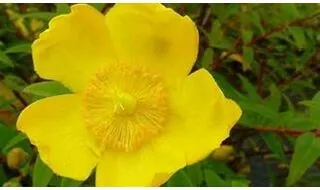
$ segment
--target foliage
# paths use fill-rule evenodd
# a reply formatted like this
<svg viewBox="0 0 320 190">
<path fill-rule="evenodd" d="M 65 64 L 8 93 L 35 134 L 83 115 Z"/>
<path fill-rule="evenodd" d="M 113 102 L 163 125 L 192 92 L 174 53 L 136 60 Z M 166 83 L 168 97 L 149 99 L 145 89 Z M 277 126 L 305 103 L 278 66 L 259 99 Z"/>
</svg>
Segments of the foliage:
<svg viewBox="0 0 320 190">
<path fill-rule="evenodd" d="M 320 163 L 318 159 L 320 155 L 320 77 L 320 6 L 316 4 L 166 4 L 181 14 L 187 14 L 196 22 L 200 36 L 199 54 L 194 70 L 204 67 L 209 70 L 227 97 L 234 99 L 242 107 L 243 115 L 232 131 L 230 138 L 223 142 L 223 148 L 216 151 L 206 159 L 179 171 L 163 186 L 320 186 Z M 0 4 L 0 186 L 94 186 L 94 176 L 83 182 L 57 176 L 45 165 L 37 155 L 37 150 L 31 145 L 26 136 L 15 129 L 17 115 L 27 105 L 38 99 L 55 95 L 69 93 L 68 89 L 59 83 L 41 80 L 33 70 L 31 52 L 31 43 L 39 34 L 47 28 L 49 19 L 57 15 L 69 12 L 69 4 Z M 9 159 L 17 147 L 29 156 L 18 157 L 25 160 L 13 160 L 19 163 L 19 167 L 8 167 L 13 161 Z M 113 4 L 91 4 L 104 14 Z"/>
</svg>

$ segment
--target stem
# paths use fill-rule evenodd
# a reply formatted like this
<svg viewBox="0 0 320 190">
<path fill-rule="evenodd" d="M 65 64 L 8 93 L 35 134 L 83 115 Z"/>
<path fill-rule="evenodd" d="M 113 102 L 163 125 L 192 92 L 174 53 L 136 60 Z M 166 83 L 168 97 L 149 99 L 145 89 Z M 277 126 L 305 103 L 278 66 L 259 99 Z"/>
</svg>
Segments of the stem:
<svg viewBox="0 0 320 190">
<path fill-rule="evenodd" d="M 211 8 L 209 8 L 211 7 L 207 8 L 205 13 L 204 16 L 204 17 L 201 23 L 201 26 L 205 26 L 211 15 Z"/>
<path fill-rule="evenodd" d="M 281 134 L 286 135 L 297 137 L 306 132 L 313 132 L 316 136 L 320 137 L 320 130 L 307 131 L 303 130 L 290 129 L 283 127 L 261 127 L 249 128 L 239 127 L 235 127 L 233 130 L 243 131 L 248 130 L 246 131 L 253 130 L 260 132 L 273 132 Z"/>
<path fill-rule="evenodd" d="M 23 105 L 25 108 L 28 104 L 28 103 L 21 95 L 18 91 L 12 90 L 12 91 L 15 96 Z"/>
<path fill-rule="evenodd" d="M 258 77 L 257 88 L 257 92 L 261 97 L 262 95 L 262 94 L 264 83 L 263 76 L 265 72 L 266 63 L 265 59 L 260 59 L 260 67 Z"/>
<path fill-rule="evenodd" d="M 263 154 L 263 156 L 265 155 L 274 154 L 273 152 L 269 150 L 264 150 L 266 151 L 257 151 L 259 152 L 253 151 L 244 151 L 246 156 L 247 157 L 262 156 Z M 284 154 L 288 155 L 293 154 L 294 151 L 292 150 L 287 150 L 289 151 L 284 151 Z"/>
<path fill-rule="evenodd" d="M 260 36 L 258 36 L 252 39 L 246 46 L 251 46 L 267 39 L 268 39 L 268 37 L 277 32 L 280 32 L 286 29 L 291 26 L 295 26 L 300 24 L 306 21 L 307 20 L 314 18 L 318 16 L 320 16 L 320 12 L 319 12 L 304 18 L 294 20 L 287 24 L 283 25 L 282 25 L 275 27 L 269 31 Z"/>
<path fill-rule="evenodd" d="M 284 80 L 277 85 L 282 89 L 283 89 L 290 84 L 295 81 L 299 79 L 305 75 L 306 70 L 311 69 L 313 71 L 315 71 L 320 68 L 316 58 L 319 56 L 320 56 L 320 51 L 316 51 L 307 63 L 306 63 L 304 68 L 292 74 L 290 78 L 286 80 Z"/>
</svg>

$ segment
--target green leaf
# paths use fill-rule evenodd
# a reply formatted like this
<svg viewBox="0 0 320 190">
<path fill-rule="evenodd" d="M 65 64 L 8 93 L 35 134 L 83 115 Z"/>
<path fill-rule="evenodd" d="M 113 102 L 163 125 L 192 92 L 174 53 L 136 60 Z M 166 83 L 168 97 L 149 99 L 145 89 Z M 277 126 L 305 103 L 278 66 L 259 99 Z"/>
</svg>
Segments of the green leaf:
<svg viewBox="0 0 320 190">
<path fill-rule="evenodd" d="M 281 13 L 281 17 L 279 18 L 283 18 L 286 22 L 287 21 L 293 20 L 299 17 L 300 15 L 299 10 L 297 8 L 297 4 L 293 3 L 287 3 L 283 4 L 279 4 L 280 11 Z"/>
<path fill-rule="evenodd" d="M 11 140 L 7 142 L 5 147 L 2 150 L 3 153 L 7 153 L 10 149 L 22 141 L 28 138 L 27 137 L 25 134 L 21 133 L 17 133 L 12 139 L 9 139 Z"/>
<path fill-rule="evenodd" d="M 306 133 L 302 135 L 296 140 L 294 151 L 290 165 L 289 174 L 286 182 L 287 186 L 290 186 L 296 183 L 303 175 L 310 166 L 319 158 L 320 154 L 320 140 L 312 133 Z"/>
<path fill-rule="evenodd" d="M 46 186 L 60 187 L 61 186 L 61 182 L 63 177 L 57 176 L 59 175 L 54 174 L 51 179 L 48 185 Z"/>
<path fill-rule="evenodd" d="M 261 24 L 261 20 L 260 16 L 258 12 L 251 12 L 250 16 L 249 14 L 247 18 L 251 21 L 253 25 L 257 27 L 260 31 L 260 33 L 264 33 L 265 31 Z M 246 15 L 249 13 L 245 13 Z"/>
<path fill-rule="evenodd" d="M 318 91 L 318 93 L 314 96 L 312 100 L 313 104 L 313 106 L 311 106 L 309 111 L 311 119 L 312 119 L 318 123 L 319 126 L 320 124 L 320 91 Z"/>
<path fill-rule="evenodd" d="M 212 3 L 214 4 L 209 4 L 211 8 L 213 14 L 217 15 L 219 21 L 224 22 L 234 15 L 238 13 L 240 11 L 240 7 L 235 4 L 228 4 L 228 6 L 220 4 L 216 3 L 218 4 Z"/>
<path fill-rule="evenodd" d="M 66 14 L 70 12 L 70 8 L 68 4 L 66 3 L 57 3 L 55 4 L 56 8 L 56 13 L 59 14 Z"/>
<path fill-rule="evenodd" d="M 20 44 L 13 46 L 10 47 L 5 50 L 5 51 L 7 54 L 12 53 L 31 53 L 31 44 L 29 43 L 23 43 L 25 44 Z"/>
<path fill-rule="evenodd" d="M 11 139 L 17 134 L 16 130 L 15 130 L 11 127 L 5 125 L 1 123 L 1 119 L 0 121 L 0 149 L 3 149 L 10 140 Z"/>
<path fill-rule="evenodd" d="M 6 99 L 1 96 L 0 97 L 0 110 L 1 108 L 8 109 L 12 108 L 11 105 L 13 104 L 14 100 L 12 99 L 6 100 L 8 99 Z"/>
<path fill-rule="evenodd" d="M 256 102 L 261 102 L 262 100 L 262 99 L 258 94 L 255 86 L 252 84 L 251 83 L 247 78 L 239 74 L 238 76 L 240 79 L 241 80 L 243 89 L 246 91 L 248 96 L 249 100 Z"/>
<path fill-rule="evenodd" d="M 7 75 L 2 82 L 9 88 L 13 90 L 20 91 L 27 86 L 27 84 L 24 80 L 17 76 L 13 75 Z"/>
<path fill-rule="evenodd" d="M 207 48 L 204 53 L 203 58 L 202 56 L 201 67 L 202 67 L 208 70 L 211 70 L 211 64 L 213 60 L 213 50 L 211 48 Z"/>
<path fill-rule="evenodd" d="M 254 53 L 252 47 L 248 47 L 244 46 L 243 49 L 243 55 L 244 61 L 242 65 L 243 70 L 246 71 L 252 68 L 251 67 L 251 66 L 254 60 Z"/>
<path fill-rule="evenodd" d="M 229 49 L 231 45 L 230 43 L 225 37 L 221 28 L 221 22 L 220 24 L 219 20 L 215 20 L 212 26 L 212 28 L 210 34 L 208 36 L 210 45 L 213 47 L 221 49 Z"/>
<path fill-rule="evenodd" d="M 8 180 L 7 177 L 7 176 L 3 168 L 3 165 L 0 165 L 0 186 L 1 186 Z"/>
<path fill-rule="evenodd" d="M 58 14 L 50 12 L 34 12 L 32 13 L 27 13 L 22 15 L 22 18 L 33 18 L 40 19 L 45 21 L 49 21 Z"/>
<path fill-rule="evenodd" d="M 221 75 L 220 73 L 214 72 L 213 75 L 214 78 L 222 90 L 226 97 L 231 98 L 237 101 L 242 100 L 244 101 L 247 100 L 247 97 L 242 94 L 238 91 L 230 84 L 225 77 L 226 76 Z"/>
<path fill-rule="evenodd" d="M 295 45 L 295 42 L 290 38 L 289 38 L 288 34 L 284 33 L 277 32 L 273 34 L 272 33 L 271 38 L 278 38 L 286 41 L 293 45 Z M 283 47 L 279 45 L 281 44 L 277 45 L 278 49 L 280 47 Z"/>
<path fill-rule="evenodd" d="M 281 123 L 288 128 L 292 129 L 307 130 L 312 130 L 316 128 L 313 124 L 311 120 L 305 114 L 297 112 L 287 111 L 289 112 L 282 112 L 281 115 Z"/>
<path fill-rule="evenodd" d="M 83 182 L 84 181 L 80 181 L 64 177 L 61 179 L 61 183 L 60 186 L 63 187 L 79 187 Z"/>
<path fill-rule="evenodd" d="M 211 32 L 211 39 L 215 41 L 219 41 L 222 37 L 223 39 L 224 34 L 223 36 L 223 32 L 221 28 L 221 24 L 219 20 L 215 20 L 212 25 Z"/>
<path fill-rule="evenodd" d="M 53 173 L 51 169 L 44 163 L 39 156 L 37 157 L 33 171 L 33 175 L 32 182 L 34 187 L 46 187 L 49 183 L 52 177 L 53 177 Z"/>
<path fill-rule="evenodd" d="M 229 177 L 235 177 L 236 175 L 232 169 L 226 164 L 226 162 L 218 160 L 210 160 L 208 164 L 205 166 L 207 166 L 209 170 L 211 170 L 215 171 L 215 173 Z"/>
<path fill-rule="evenodd" d="M 195 186 L 200 186 L 203 180 L 203 174 L 201 166 L 201 162 L 199 163 L 197 163 L 186 167 L 185 169 L 190 179 Z"/>
<path fill-rule="evenodd" d="M 94 7 L 95 8 L 96 8 L 100 13 L 105 5 L 105 3 L 89 3 L 89 5 Z"/>
<path fill-rule="evenodd" d="M 270 95 L 267 99 L 266 97 L 266 105 L 272 109 L 276 111 L 278 111 L 280 107 L 281 103 L 281 93 L 278 88 L 277 88 L 275 84 L 272 84 L 269 88 L 271 94 Z"/>
<path fill-rule="evenodd" d="M 314 96 L 311 101 L 303 101 L 302 103 L 307 106 L 309 107 L 309 114 L 311 119 L 320 127 L 320 91 L 318 91 Z"/>
<path fill-rule="evenodd" d="M 205 170 L 204 173 L 206 184 L 207 186 L 214 187 L 224 187 L 229 186 L 228 182 L 224 180 L 216 173 L 212 170 Z"/>
<path fill-rule="evenodd" d="M 275 153 L 278 158 L 279 159 L 285 162 L 286 162 L 286 157 L 283 150 L 282 143 L 278 137 L 277 139 L 277 134 L 273 133 L 262 133 L 261 136 L 262 138 L 265 142 L 269 148 L 273 153 Z"/>
<path fill-rule="evenodd" d="M 180 170 L 173 175 L 167 183 L 167 186 L 172 187 L 193 187 L 194 185 L 188 175 L 184 169 Z"/>
<path fill-rule="evenodd" d="M 290 111 L 294 111 L 295 109 L 293 104 L 289 97 L 285 94 L 283 94 L 283 96 L 287 104 L 288 108 Z"/>
<path fill-rule="evenodd" d="M 41 82 L 33 84 L 32 84 L 24 89 L 23 92 L 31 94 L 42 97 L 46 97 L 58 95 L 64 94 L 71 93 L 71 91 L 60 83 L 55 81 L 44 81 L 46 82 Z"/>
<path fill-rule="evenodd" d="M 295 44 L 297 48 L 301 49 L 305 48 L 306 44 L 306 38 L 304 32 L 305 31 L 302 28 L 298 27 L 293 26 L 295 27 L 291 27 L 288 29 L 290 33 L 293 37 Z"/>
<path fill-rule="evenodd" d="M 253 31 L 249 30 L 242 30 L 242 39 L 245 44 L 249 43 L 252 39 L 253 35 Z"/>
<path fill-rule="evenodd" d="M 232 179 L 231 182 L 231 186 L 234 187 L 249 187 L 250 181 L 245 179 Z"/>
<path fill-rule="evenodd" d="M 268 107 L 264 106 L 263 104 L 259 104 L 251 102 L 244 102 L 242 101 L 237 103 L 240 105 L 241 109 L 248 112 L 249 111 L 258 114 L 264 118 L 265 118 L 273 122 L 274 123 L 278 123 L 279 121 L 279 116 L 278 112 L 277 112 L 273 110 Z"/>
<path fill-rule="evenodd" d="M 13 62 L 4 52 L 0 51 L 0 66 L 2 65 L 4 67 L 12 67 L 14 66 Z"/>
</svg>

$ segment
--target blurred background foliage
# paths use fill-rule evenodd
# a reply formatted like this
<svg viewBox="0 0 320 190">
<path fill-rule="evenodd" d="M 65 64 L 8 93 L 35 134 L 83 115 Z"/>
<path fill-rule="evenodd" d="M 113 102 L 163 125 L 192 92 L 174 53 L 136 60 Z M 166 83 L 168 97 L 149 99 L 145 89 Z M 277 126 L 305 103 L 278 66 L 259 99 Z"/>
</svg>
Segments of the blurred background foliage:
<svg viewBox="0 0 320 190">
<path fill-rule="evenodd" d="M 165 4 L 183 15 L 188 14 L 197 25 L 200 36 L 199 54 L 194 70 L 202 67 L 208 69 L 221 87 L 226 96 L 238 102 L 243 111 L 243 115 L 231 132 L 231 136 L 224 142 L 222 147 L 211 154 L 207 159 L 179 171 L 163 186 L 320 186 L 320 105 L 320 4 Z M 77 181 L 55 175 L 39 158 L 36 148 L 31 145 L 26 136 L 15 129 L 16 117 L 24 107 L 38 99 L 68 92 L 66 88 L 56 82 L 44 81 L 37 76 L 33 70 L 31 51 L 31 42 L 48 27 L 48 21 L 56 15 L 68 13 L 70 4 L 0 4 L 0 186 L 94 186 L 94 173 L 87 181 Z M 91 4 L 104 14 L 113 4 Z"/>
</svg>

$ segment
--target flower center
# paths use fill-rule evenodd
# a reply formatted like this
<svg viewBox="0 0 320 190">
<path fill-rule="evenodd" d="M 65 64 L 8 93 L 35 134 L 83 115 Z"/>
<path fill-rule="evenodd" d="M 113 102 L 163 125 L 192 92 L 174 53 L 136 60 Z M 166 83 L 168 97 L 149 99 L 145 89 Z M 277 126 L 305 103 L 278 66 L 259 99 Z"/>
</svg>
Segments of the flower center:
<svg viewBox="0 0 320 190">
<path fill-rule="evenodd" d="M 84 112 L 85 122 L 88 129 L 93 135 L 102 149 L 108 148 L 126 152 L 134 151 L 158 134 L 163 130 L 168 113 L 167 94 L 162 81 L 159 76 L 143 68 L 133 65 L 134 66 L 115 64 L 101 70 L 97 72 L 89 83 L 84 94 Z"/>
<path fill-rule="evenodd" d="M 114 110 L 115 114 L 122 116 L 129 115 L 133 114 L 136 107 L 137 101 L 137 100 L 130 95 L 126 93 L 120 93 L 117 97 L 115 101 L 115 103 Z"/>
</svg>

